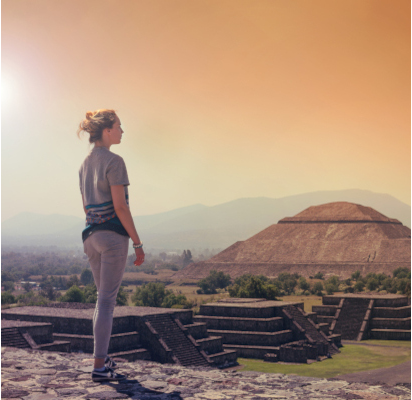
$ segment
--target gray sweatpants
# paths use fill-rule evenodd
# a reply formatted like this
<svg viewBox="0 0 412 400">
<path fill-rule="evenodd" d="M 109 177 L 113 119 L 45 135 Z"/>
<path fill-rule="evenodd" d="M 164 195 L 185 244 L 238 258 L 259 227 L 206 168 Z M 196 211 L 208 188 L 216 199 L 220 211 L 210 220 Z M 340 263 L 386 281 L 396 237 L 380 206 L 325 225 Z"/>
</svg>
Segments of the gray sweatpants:
<svg viewBox="0 0 412 400">
<path fill-rule="evenodd" d="M 96 231 L 84 241 L 84 251 L 88 257 L 91 268 L 98 293 L 97 301 L 93 319 L 94 349 L 94 358 L 106 358 L 112 329 L 113 313 L 117 295 L 124 273 L 128 251 L 129 237 L 121 235 L 112 231 Z"/>
</svg>

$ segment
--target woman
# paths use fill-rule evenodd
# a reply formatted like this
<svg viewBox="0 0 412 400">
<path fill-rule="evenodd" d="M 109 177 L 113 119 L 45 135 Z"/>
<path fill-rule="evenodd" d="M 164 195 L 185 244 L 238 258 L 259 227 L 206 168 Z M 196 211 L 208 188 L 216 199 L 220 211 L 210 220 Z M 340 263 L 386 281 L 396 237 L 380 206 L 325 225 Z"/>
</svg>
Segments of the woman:
<svg viewBox="0 0 412 400">
<path fill-rule="evenodd" d="M 80 189 L 82 196 L 84 210 L 86 214 L 86 228 L 82 234 L 84 245 L 84 252 L 87 254 L 97 289 L 98 297 L 93 319 L 94 349 L 94 369 L 92 373 L 92 381 L 121 380 L 126 376 L 114 372 L 115 362 L 108 357 L 107 353 L 112 329 L 113 313 L 117 295 L 122 279 L 128 254 L 129 236 L 132 240 L 136 255 L 135 265 L 141 265 L 144 260 L 143 245 L 137 233 L 128 204 L 128 188 L 129 182 L 125 164 L 122 158 L 110 151 L 111 145 L 120 144 L 123 132 L 119 118 L 113 110 L 104 109 L 86 113 L 86 118 L 81 122 L 77 133 L 86 132 L 90 134 L 89 142 L 94 143 L 94 147 L 81 165 L 79 173 L 80 181 Z"/>
</svg>

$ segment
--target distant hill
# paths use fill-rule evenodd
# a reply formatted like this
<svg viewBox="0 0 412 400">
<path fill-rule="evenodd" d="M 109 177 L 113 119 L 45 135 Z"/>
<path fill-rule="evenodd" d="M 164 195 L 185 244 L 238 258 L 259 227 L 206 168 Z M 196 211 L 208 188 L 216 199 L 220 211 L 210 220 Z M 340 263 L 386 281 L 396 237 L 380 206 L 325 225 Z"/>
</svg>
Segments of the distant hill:
<svg viewBox="0 0 412 400">
<path fill-rule="evenodd" d="M 134 217 L 138 232 L 148 249 L 188 249 L 225 248 L 239 240 L 244 240 L 286 217 L 295 215 L 310 206 L 339 201 L 346 201 L 371 207 L 388 217 L 397 219 L 407 226 L 411 228 L 411 207 L 390 195 L 375 193 L 370 191 L 353 189 L 353 190 L 315 192 L 275 199 L 262 197 L 256 198 L 243 198 L 210 207 L 198 204 L 152 215 Z M 22 213 L 2 223 L 2 242 L 6 245 L 59 245 L 81 245 L 80 233 L 84 226 L 84 220 L 78 217 L 59 215 L 42 215 L 30 213 Z"/>
</svg>

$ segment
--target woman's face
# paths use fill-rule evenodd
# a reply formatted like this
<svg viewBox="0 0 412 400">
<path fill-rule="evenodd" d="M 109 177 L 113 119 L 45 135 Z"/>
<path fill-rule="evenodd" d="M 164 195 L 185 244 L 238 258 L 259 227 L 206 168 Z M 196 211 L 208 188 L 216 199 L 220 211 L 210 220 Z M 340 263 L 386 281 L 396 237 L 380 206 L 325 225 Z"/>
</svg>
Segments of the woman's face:
<svg viewBox="0 0 412 400">
<path fill-rule="evenodd" d="M 120 119 L 116 116 L 116 120 L 113 125 L 113 126 L 109 131 L 110 136 L 112 144 L 119 144 L 121 141 L 122 136 L 123 132 L 121 125 Z"/>
</svg>

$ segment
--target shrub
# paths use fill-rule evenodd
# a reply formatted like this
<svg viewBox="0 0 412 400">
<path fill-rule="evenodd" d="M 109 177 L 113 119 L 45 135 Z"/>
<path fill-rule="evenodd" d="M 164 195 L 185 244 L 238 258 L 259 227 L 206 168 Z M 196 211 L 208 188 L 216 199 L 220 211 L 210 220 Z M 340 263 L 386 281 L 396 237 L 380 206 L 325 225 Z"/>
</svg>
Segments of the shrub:
<svg viewBox="0 0 412 400">
<path fill-rule="evenodd" d="M 304 291 L 305 291 L 309 290 L 310 286 L 310 285 L 306 280 L 304 277 L 300 277 L 298 283 L 299 287 Z"/>
<path fill-rule="evenodd" d="M 182 295 L 175 296 L 172 291 L 165 289 L 165 285 L 163 283 L 155 282 L 149 282 L 151 283 L 145 284 L 141 287 L 136 288 L 136 290 L 132 297 L 132 301 L 136 306 L 140 306 L 161 307 L 170 308 L 175 305 L 180 305 L 184 307 L 189 307 L 190 303 L 187 302 L 186 296 Z"/>
<path fill-rule="evenodd" d="M 351 274 L 351 279 L 357 281 L 361 278 L 361 274 L 359 270 L 357 270 L 357 271 Z"/>
<path fill-rule="evenodd" d="M 354 291 L 357 292 L 362 292 L 365 286 L 364 282 L 362 281 L 358 281 L 354 286 Z"/>
<path fill-rule="evenodd" d="M 15 298 L 11 293 L 10 291 L 6 291 L 1 293 L 1 304 L 3 305 L 16 303 L 16 299 Z"/>
<path fill-rule="evenodd" d="M 14 282 L 12 281 L 2 281 L 2 284 L 1 284 L 5 291 L 9 291 L 10 292 L 14 290 Z"/>
<path fill-rule="evenodd" d="M 33 292 L 34 291 L 30 291 L 28 292 L 18 296 L 17 298 L 17 302 L 18 306 L 41 306 L 46 305 L 51 302 L 46 298 L 41 295 L 41 294 Z"/>
<path fill-rule="evenodd" d="M 335 275 L 333 275 L 326 280 L 325 285 L 325 290 L 327 286 L 330 287 L 333 292 L 337 292 L 339 290 L 339 286 L 340 282 L 339 281 L 339 277 Z"/>
<path fill-rule="evenodd" d="M 77 275 L 71 275 L 66 284 L 67 286 L 67 288 L 69 288 L 75 285 L 75 286 L 79 287 L 81 283 Z"/>
<path fill-rule="evenodd" d="M 265 298 L 269 300 L 275 300 L 280 294 L 279 288 L 272 282 L 266 277 L 260 276 L 255 276 L 248 274 L 240 277 L 235 280 L 235 284 L 229 287 L 228 291 L 231 297 L 250 298 Z"/>
<path fill-rule="evenodd" d="M 333 285 L 329 283 L 325 283 L 325 289 L 327 294 L 330 295 L 331 295 L 336 291 L 334 286 Z"/>
<path fill-rule="evenodd" d="M 395 277 L 399 279 L 408 278 L 408 276 L 410 280 L 410 270 L 406 267 L 399 267 L 393 271 L 393 277 Z"/>
<path fill-rule="evenodd" d="M 375 291 L 379 286 L 379 282 L 377 278 L 375 277 L 370 277 L 367 282 L 366 285 L 367 289 L 371 291 Z"/>
<path fill-rule="evenodd" d="M 212 270 L 209 275 L 198 282 L 198 286 L 200 287 L 200 292 L 198 289 L 197 293 L 213 294 L 217 293 L 216 290 L 217 288 L 223 289 L 230 285 L 231 281 L 230 275 L 226 274 L 222 271 Z"/>
<path fill-rule="evenodd" d="M 322 272 L 318 272 L 314 275 L 314 279 L 319 279 L 323 280 L 324 278 L 324 274 Z"/>
<path fill-rule="evenodd" d="M 312 293 L 317 295 L 318 296 L 322 296 L 323 284 L 321 282 L 317 282 L 313 285 L 312 292 Z"/>
<path fill-rule="evenodd" d="M 87 285 L 93 283 L 94 281 L 93 275 L 91 269 L 87 268 L 86 268 L 84 269 L 83 269 L 80 276 L 80 280 L 83 285 Z"/>
<path fill-rule="evenodd" d="M 85 294 L 78 286 L 74 285 L 69 288 L 65 294 L 65 295 L 60 298 L 60 301 L 65 302 L 73 302 L 84 303 L 85 301 Z"/>
</svg>

